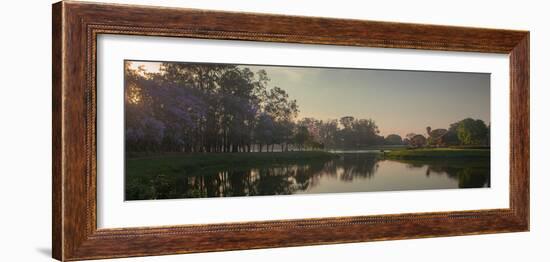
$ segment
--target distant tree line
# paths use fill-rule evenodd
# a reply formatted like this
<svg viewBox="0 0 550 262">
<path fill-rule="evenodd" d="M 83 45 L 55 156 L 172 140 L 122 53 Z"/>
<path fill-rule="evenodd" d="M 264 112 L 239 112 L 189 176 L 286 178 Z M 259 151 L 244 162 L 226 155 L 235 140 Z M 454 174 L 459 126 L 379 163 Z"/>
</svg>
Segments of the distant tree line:
<svg viewBox="0 0 550 262">
<path fill-rule="evenodd" d="M 490 142 L 490 127 L 485 124 L 483 120 L 475 120 L 471 118 L 467 118 L 451 124 L 448 129 L 441 128 L 432 130 L 431 126 L 426 128 L 426 134 L 422 134 L 410 133 L 404 138 L 396 134 L 391 134 L 385 137 L 379 135 L 378 128 L 373 120 L 369 119 L 356 119 L 350 116 L 339 118 L 339 121 L 335 120 L 322 121 L 311 118 L 305 118 L 297 122 L 298 130 L 300 137 L 300 144 L 304 144 L 310 148 L 324 147 L 333 148 L 362 148 L 370 146 L 389 145 L 406 145 L 412 147 L 472 146 L 488 146 Z"/>
<path fill-rule="evenodd" d="M 411 133 L 407 134 L 405 139 L 403 139 L 403 143 L 412 147 L 434 146 L 438 147 L 443 146 L 455 146 L 459 145 L 470 146 L 488 146 L 490 143 L 490 126 L 486 125 L 484 121 L 480 120 L 475 120 L 471 118 L 467 118 L 451 124 L 448 129 L 432 129 L 429 125 L 426 129 L 426 136 L 421 134 Z"/>
<path fill-rule="evenodd" d="M 212 64 L 162 63 L 159 73 L 149 73 L 142 68 L 132 69 L 128 61 L 125 65 L 125 122 L 126 150 L 138 152 L 257 152 L 299 150 L 331 148 L 358 148 L 376 145 L 399 145 L 422 146 L 432 144 L 483 144 L 488 142 L 488 127 L 480 120 L 466 119 L 451 125 L 450 129 L 443 132 L 438 129 L 427 131 L 427 137 L 411 133 L 404 139 L 394 134 L 385 137 L 381 136 L 375 121 L 371 119 L 357 119 L 352 116 L 344 116 L 337 120 L 320 120 L 312 118 L 296 119 L 299 111 L 297 101 L 291 99 L 283 88 L 269 86 L 270 79 L 264 69 L 254 73 L 248 68 L 234 65 Z"/>
</svg>

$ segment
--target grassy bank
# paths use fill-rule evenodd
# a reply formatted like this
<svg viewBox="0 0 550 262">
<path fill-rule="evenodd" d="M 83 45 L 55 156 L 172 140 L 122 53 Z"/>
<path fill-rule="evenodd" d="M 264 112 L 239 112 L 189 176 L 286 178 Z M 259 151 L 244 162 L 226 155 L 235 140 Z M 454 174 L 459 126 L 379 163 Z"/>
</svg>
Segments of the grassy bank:
<svg viewBox="0 0 550 262">
<path fill-rule="evenodd" d="M 126 170 L 127 178 L 132 177 L 139 177 L 160 174 L 188 174 L 200 171 L 216 169 L 227 167 L 258 166 L 269 164 L 272 165 L 297 163 L 306 161 L 325 160 L 338 157 L 338 155 L 326 152 L 314 151 L 307 151 L 305 152 L 264 152 L 260 153 L 256 152 L 252 153 L 203 153 L 191 154 L 179 153 L 161 154 L 136 157 L 128 157 L 126 160 Z"/>
<path fill-rule="evenodd" d="M 444 158 L 471 158 L 490 157 L 490 149 L 476 149 L 454 148 L 422 148 L 420 149 L 408 149 L 391 151 L 385 153 L 385 157 L 389 159 L 411 159 Z"/>
</svg>

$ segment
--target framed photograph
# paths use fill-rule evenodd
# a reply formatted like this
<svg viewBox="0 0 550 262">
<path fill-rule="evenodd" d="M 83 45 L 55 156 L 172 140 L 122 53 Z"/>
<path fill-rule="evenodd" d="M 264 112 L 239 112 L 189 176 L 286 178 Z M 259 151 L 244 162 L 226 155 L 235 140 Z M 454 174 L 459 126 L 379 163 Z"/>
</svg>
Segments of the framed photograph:
<svg viewBox="0 0 550 262">
<path fill-rule="evenodd" d="M 61 261 L 369 241 L 529 231 L 529 32 L 506 30 L 211 11 L 63 1 L 53 5 L 53 257 Z"/>
</svg>

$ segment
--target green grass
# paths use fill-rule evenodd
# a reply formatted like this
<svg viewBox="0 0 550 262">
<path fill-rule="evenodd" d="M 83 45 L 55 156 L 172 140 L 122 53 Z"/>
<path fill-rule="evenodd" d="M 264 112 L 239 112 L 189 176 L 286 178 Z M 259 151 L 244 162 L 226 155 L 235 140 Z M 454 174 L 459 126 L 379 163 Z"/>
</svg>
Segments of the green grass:
<svg viewBox="0 0 550 262">
<path fill-rule="evenodd" d="M 385 153 L 385 157 L 389 159 L 412 159 L 445 158 L 471 158 L 490 157 L 490 149 L 475 149 L 453 148 L 421 148 L 419 149 L 408 149 L 391 151 Z"/>
<path fill-rule="evenodd" d="M 336 147 L 332 148 L 328 148 L 328 150 L 341 151 L 352 150 L 350 151 L 369 150 L 390 150 L 405 149 L 408 147 L 405 145 L 378 145 L 374 146 L 369 146 L 356 148 L 352 148 L 340 147 L 342 148 Z"/>
<path fill-rule="evenodd" d="M 252 153 L 205 153 L 201 154 L 177 153 L 160 154 L 154 155 L 127 157 L 126 162 L 126 174 L 127 178 L 133 178 L 153 176 L 159 174 L 171 175 L 172 174 L 195 174 L 200 171 L 206 171 L 229 167 L 257 166 L 266 165 L 289 164 L 317 160 L 325 160 L 337 157 L 339 156 L 333 153 L 317 151 L 307 151 L 303 152 L 264 152 L 260 153 L 256 152 Z"/>
</svg>

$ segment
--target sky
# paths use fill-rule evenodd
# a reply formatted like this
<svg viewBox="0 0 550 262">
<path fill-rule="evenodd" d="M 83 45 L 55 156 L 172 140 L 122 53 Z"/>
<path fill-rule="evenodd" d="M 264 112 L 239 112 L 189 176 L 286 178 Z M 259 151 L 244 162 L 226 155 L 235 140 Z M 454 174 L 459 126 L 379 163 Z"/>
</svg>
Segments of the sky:
<svg viewBox="0 0 550 262">
<path fill-rule="evenodd" d="M 264 68 L 271 80 L 269 85 L 281 87 L 288 93 L 290 98 L 296 100 L 300 110 L 298 118 L 311 117 L 322 120 L 335 119 L 345 116 L 351 116 L 358 118 L 372 119 L 377 123 L 381 135 L 397 134 L 403 137 L 409 133 L 425 134 L 427 125 L 433 129 L 448 128 L 450 124 L 469 117 L 483 120 L 486 124 L 490 124 L 490 74 L 472 73 L 387 70 L 328 68 L 240 65 L 249 68 L 254 72 Z M 133 69 L 143 65 L 147 71 L 158 72 L 160 63 L 152 62 L 132 62 Z"/>
</svg>

